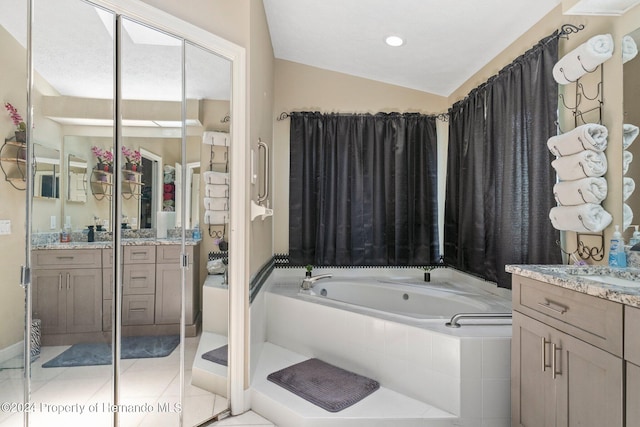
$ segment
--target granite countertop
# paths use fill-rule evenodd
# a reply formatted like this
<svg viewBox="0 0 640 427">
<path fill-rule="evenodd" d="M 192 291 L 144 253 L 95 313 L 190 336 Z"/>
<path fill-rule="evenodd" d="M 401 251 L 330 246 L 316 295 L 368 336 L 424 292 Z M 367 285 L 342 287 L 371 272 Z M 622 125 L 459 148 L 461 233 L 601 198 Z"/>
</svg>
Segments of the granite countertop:
<svg viewBox="0 0 640 427">
<path fill-rule="evenodd" d="M 108 249 L 112 247 L 112 241 L 96 241 L 92 242 L 80 241 L 72 241 L 67 243 L 54 242 L 35 244 L 32 245 L 32 249 L 57 249 L 61 250 L 76 249 Z M 181 239 L 175 239 L 171 238 L 167 239 L 143 238 L 138 238 L 136 239 L 123 239 L 121 242 L 123 246 L 148 246 L 152 245 L 156 246 L 161 245 L 176 245 L 181 243 Z M 194 246 L 200 243 L 200 240 L 186 239 L 186 246 Z"/>
<path fill-rule="evenodd" d="M 640 268 L 613 268 L 606 266 L 583 266 L 561 265 L 507 265 L 505 269 L 507 272 L 576 291 L 586 294 L 640 308 Z M 588 277 L 599 276 L 603 278 L 616 278 L 634 282 L 638 285 L 633 284 L 629 286 L 604 283 Z"/>
</svg>

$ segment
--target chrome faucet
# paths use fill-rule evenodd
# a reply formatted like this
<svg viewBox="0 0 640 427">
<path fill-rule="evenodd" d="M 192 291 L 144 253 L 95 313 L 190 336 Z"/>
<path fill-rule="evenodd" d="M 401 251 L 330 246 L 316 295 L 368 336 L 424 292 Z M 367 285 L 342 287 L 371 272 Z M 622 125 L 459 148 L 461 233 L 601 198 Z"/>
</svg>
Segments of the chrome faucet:
<svg viewBox="0 0 640 427">
<path fill-rule="evenodd" d="M 310 290 L 315 284 L 315 282 L 321 279 L 330 278 L 332 277 L 332 274 L 323 274 L 325 275 L 320 275 L 312 277 L 305 277 L 302 282 L 301 287 L 302 290 Z"/>
</svg>

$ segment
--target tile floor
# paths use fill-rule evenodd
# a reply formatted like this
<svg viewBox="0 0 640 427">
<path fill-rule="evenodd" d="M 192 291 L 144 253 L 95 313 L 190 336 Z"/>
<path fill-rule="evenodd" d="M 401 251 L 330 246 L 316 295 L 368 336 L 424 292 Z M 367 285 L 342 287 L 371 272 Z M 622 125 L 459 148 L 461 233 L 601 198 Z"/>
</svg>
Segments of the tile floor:
<svg viewBox="0 0 640 427">
<path fill-rule="evenodd" d="M 110 407 L 103 402 L 109 402 L 112 386 L 110 366 L 100 366 L 61 368 L 41 368 L 43 364 L 63 351 L 68 346 L 42 347 L 41 357 L 32 364 L 32 401 L 35 405 L 30 416 L 30 427 L 61 426 L 75 427 L 84 426 L 108 427 L 112 425 Z M 123 360 L 121 364 L 121 380 L 120 387 L 123 405 L 120 413 L 121 427 L 178 427 L 179 419 L 178 412 L 174 411 L 175 405 L 179 405 L 179 352 L 177 348 L 172 354 L 164 358 Z M 196 353 L 198 337 L 185 339 L 185 401 L 182 413 L 184 427 L 196 425 L 227 407 L 227 400 L 190 384 L 192 363 Z M 22 369 L 5 369 L 0 372 L 0 402 L 21 402 L 23 382 L 21 378 Z M 222 426 L 275 426 L 252 411 L 239 416 L 227 418 L 211 425 Z M 0 427 L 22 427 L 23 413 L 0 411 Z"/>
</svg>

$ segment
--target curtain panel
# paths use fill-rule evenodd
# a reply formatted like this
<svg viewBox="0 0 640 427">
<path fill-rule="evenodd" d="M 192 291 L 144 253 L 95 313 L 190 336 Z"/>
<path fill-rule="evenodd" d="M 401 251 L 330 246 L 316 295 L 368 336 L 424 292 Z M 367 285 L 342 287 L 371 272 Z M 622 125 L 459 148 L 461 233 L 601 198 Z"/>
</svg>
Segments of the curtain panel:
<svg viewBox="0 0 640 427">
<path fill-rule="evenodd" d="M 555 204 L 552 189 L 556 179 L 551 163 L 553 157 L 546 145 L 547 139 L 556 134 L 558 89 L 551 72 L 558 55 L 558 33 L 542 40 L 535 46 L 450 109 L 450 133 L 445 211 L 445 262 L 454 267 L 495 282 L 500 286 L 511 288 L 510 277 L 504 270 L 506 264 L 553 264 L 562 262 L 560 252 L 555 242 L 559 239 L 559 232 L 553 228 L 548 217 L 548 212 Z"/>
<path fill-rule="evenodd" d="M 421 265 L 433 263 L 438 257 L 437 203 L 437 145 L 435 117 L 412 113 L 344 114 L 324 114 L 316 112 L 296 112 L 290 114 L 290 147 L 289 256 L 291 265 Z"/>
</svg>

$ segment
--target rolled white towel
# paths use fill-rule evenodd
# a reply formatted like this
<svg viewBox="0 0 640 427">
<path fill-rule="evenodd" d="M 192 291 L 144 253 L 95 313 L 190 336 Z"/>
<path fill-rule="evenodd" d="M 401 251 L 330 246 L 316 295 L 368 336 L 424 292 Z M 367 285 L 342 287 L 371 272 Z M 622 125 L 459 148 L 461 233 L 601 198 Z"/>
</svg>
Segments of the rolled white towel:
<svg viewBox="0 0 640 427">
<path fill-rule="evenodd" d="M 203 173 L 204 183 L 207 184 L 227 184 L 228 182 L 229 175 L 228 173 L 212 171 L 207 171 Z"/>
<path fill-rule="evenodd" d="M 229 222 L 229 216 L 228 211 L 220 211 L 204 210 L 204 223 L 210 225 L 218 225 L 225 224 Z"/>
<path fill-rule="evenodd" d="M 622 50 L 623 64 L 635 58 L 638 53 L 637 45 L 634 39 L 628 35 L 624 35 L 622 42 Z"/>
<path fill-rule="evenodd" d="M 629 151 L 625 150 L 624 152 L 623 150 L 623 174 L 626 175 L 633 160 L 633 154 Z"/>
<path fill-rule="evenodd" d="M 205 184 L 205 197 L 222 197 L 227 198 L 229 197 L 228 188 L 228 184 Z"/>
<path fill-rule="evenodd" d="M 587 149 L 599 152 L 603 152 L 607 146 L 607 141 L 608 131 L 606 127 L 602 125 L 593 123 L 589 123 L 577 127 L 570 131 L 560 135 L 554 136 L 548 139 L 547 144 L 550 151 L 555 155 L 559 157 L 574 154 Z"/>
<path fill-rule="evenodd" d="M 607 197 L 608 187 L 606 179 L 601 177 L 589 177 L 576 180 L 559 182 L 554 185 L 553 190 L 556 201 L 560 206 L 567 206 L 578 205 L 586 203 L 601 203 Z"/>
<path fill-rule="evenodd" d="M 632 124 L 623 124 L 623 149 L 628 149 L 630 145 L 631 145 L 638 135 L 640 130 L 638 127 Z"/>
<path fill-rule="evenodd" d="M 561 58 L 553 67 L 553 76 L 557 83 L 562 84 L 566 84 L 574 82 L 588 72 L 594 71 L 596 67 L 612 57 L 614 49 L 614 42 L 611 34 L 603 34 L 592 37 L 586 42 L 582 44 Z"/>
<path fill-rule="evenodd" d="M 633 212 L 631 208 L 628 204 L 624 203 L 623 206 L 623 226 L 622 231 L 623 231 L 630 227 L 633 221 Z"/>
<path fill-rule="evenodd" d="M 564 181 L 580 179 L 586 177 L 599 177 L 604 175 L 607 170 L 607 161 L 605 153 L 600 153 L 590 150 L 586 150 L 569 156 L 560 157 L 551 162 L 560 180 Z"/>
<path fill-rule="evenodd" d="M 216 211 L 228 211 L 228 199 L 224 198 L 205 197 L 203 205 L 205 210 Z"/>
<path fill-rule="evenodd" d="M 629 177 L 623 177 L 623 201 L 627 201 L 627 200 L 635 190 L 635 182 L 633 178 Z"/>
<path fill-rule="evenodd" d="M 583 205 L 569 206 L 563 206 L 553 207 L 548 214 L 555 229 L 563 231 L 586 232 L 599 232 L 606 228 L 612 221 L 612 217 L 601 205 L 592 203 L 581 204 Z"/>
</svg>

